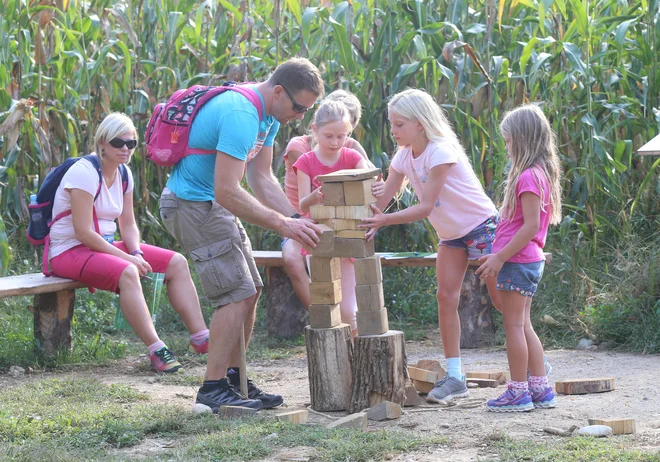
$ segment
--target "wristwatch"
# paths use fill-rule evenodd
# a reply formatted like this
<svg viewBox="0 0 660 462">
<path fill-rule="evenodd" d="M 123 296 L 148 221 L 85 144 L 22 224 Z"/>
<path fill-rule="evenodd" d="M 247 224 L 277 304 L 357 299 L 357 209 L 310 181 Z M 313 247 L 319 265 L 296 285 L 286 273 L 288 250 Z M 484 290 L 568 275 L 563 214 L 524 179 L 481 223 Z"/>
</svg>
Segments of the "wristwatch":
<svg viewBox="0 0 660 462">
<path fill-rule="evenodd" d="M 292 215 L 291 218 L 297 219 L 302 218 L 302 215 L 298 213 L 296 213 Z"/>
<path fill-rule="evenodd" d="M 139 255 L 143 256 L 144 254 L 144 252 L 142 250 L 138 249 L 131 252 L 132 257 L 133 256 L 135 256 Z"/>
</svg>

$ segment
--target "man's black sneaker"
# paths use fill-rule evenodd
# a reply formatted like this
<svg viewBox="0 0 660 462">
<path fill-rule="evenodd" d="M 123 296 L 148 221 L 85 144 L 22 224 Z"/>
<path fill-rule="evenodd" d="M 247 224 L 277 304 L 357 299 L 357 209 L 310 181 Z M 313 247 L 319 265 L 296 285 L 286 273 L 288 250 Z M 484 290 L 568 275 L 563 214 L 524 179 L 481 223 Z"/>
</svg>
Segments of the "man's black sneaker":
<svg viewBox="0 0 660 462">
<path fill-rule="evenodd" d="M 219 381 L 219 386 L 209 391 L 202 391 L 203 387 L 199 389 L 195 403 L 200 403 L 210 407 L 214 413 L 217 413 L 220 406 L 236 406 L 245 407 L 258 410 L 265 407 L 260 399 L 248 399 L 243 396 L 237 391 L 233 387 L 225 377 Z"/>
<path fill-rule="evenodd" d="M 270 394 L 263 392 L 260 388 L 256 386 L 252 380 L 248 379 L 248 398 L 251 400 L 259 400 L 263 405 L 263 409 L 270 409 L 278 406 L 283 403 L 283 399 L 281 395 Z"/>
</svg>

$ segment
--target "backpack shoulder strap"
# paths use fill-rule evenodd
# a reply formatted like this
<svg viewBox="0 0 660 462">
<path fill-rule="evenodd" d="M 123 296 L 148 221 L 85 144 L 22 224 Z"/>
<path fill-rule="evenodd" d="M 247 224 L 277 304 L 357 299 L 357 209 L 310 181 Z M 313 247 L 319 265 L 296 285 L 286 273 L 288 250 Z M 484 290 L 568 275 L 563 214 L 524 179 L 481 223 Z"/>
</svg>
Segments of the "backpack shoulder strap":
<svg viewBox="0 0 660 462">
<path fill-rule="evenodd" d="M 128 177 L 128 170 L 125 164 L 120 164 L 119 167 L 121 178 L 123 190 L 124 195 L 127 191 L 129 178 Z"/>
<path fill-rule="evenodd" d="M 236 84 L 231 86 L 227 89 L 238 93 L 245 97 L 254 106 L 258 113 L 260 123 L 264 117 L 265 108 L 261 98 L 257 92 L 253 89 L 247 86 L 248 84 Z"/>
<path fill-rule="evenodd" d="M 96 155 L 89 154 L 81 158 L 85 159 L 90 162 L 98 173 L 99 177 L 99 182 L 96 194 L 95 193 L 94 201 L 97 199 L 100 193 L 103 180 L 102 171 L 100 160 Z"/>
</svg>

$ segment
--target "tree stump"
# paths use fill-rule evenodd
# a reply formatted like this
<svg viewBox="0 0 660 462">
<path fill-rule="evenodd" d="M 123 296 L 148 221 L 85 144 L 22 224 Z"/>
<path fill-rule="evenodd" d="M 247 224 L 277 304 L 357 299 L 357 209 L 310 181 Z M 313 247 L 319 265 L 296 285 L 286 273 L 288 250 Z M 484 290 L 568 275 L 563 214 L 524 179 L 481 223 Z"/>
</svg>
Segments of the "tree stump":
<svg viewBox="0 0 660 462">
<path fill-rule="evenodd" d="M 458 309 L 461 325 L 461 333 L 460 348 L 476 348 L 492 346 L 494 342 L 495 328 L 492 314 L 493 306 L 489 296 L 486 284 L 475 273 L 474 268 L 469 267 L 466 273 L 461 290 L 461 296 Z"/>
<path fill-rule="evenodd" d="M 348 412 L 353 413 L 372 407 L 384 401 L 389 401 L 403 406 L 405 395 L 405 387 L 408 376 L 406 365 L 407 361 L 405 350 L 405 337 L 403 332 L 397 331 L 389 331 L 384 334 L 378 335 L 359 336 L 355 339 L 353 364 L 352 366 L 353 382 Z"/>
<path fill-rule="evenodd" d="M 266 267 L 267 283 L 267 330 L 269 335 L 286 338 L 294 337 L 300 335 L 308 323 L 308 314 L 307 310 L 297 297 L 294 291 L 290 280 L 283 268 L 277 267 Z"/>
<path fill-rule="evenodd" d="M 35 295 L 33 311 L 34 317 L 34 334 L 39 346 L 40 351 L 47 357 L 54 357 L 59 349 L 63 349 L 70 350 L 72 346 L 72 332 L 71 328 L 75 299 L 75 290 L 71 289 L 67 289 L 52 293 L 48 293 Z"/>
<path fill-rule="evenodd" d="M 312 410 L 321 411 L 346 411 L 351 394 L 351 365 L 353 357 L 353 349 L 351 327 L 347 324 L 341 324 L 335 328 L 315 329 L 307 326 L 305 330 L 311 403 Z"/>
</svg>

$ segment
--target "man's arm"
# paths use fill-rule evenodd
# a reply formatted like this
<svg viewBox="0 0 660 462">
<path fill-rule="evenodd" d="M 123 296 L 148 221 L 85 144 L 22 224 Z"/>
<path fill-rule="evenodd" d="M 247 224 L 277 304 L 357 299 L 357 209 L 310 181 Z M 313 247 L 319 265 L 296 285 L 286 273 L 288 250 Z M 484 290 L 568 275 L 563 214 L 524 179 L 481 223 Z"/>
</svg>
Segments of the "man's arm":
<svg viewBox="0 0 660 462">
<path fill-rule="evenodd" d="M 261 203 L 270 208 L 277 211 L 286 216 L 290 216 L 296 213 L 295 209 L 288 200 L 278 181 L 272 172 L 273 146 L 264 146 L 252 161 L 248 163 L 247 170 L 247 180 L 250 187 L 255 196 Z"/>
<path fill-rule="evenodd" d="M 302 244 L 315 247 L 319 239 L 320 228 L 309 221 L 289 218 L 281 213 L 266 206 L 249 194 L 240 184 L 244 174 L 245 162 L 217 150 L 214 182 L 215 198 L 217 202 L 233 214 L 241 219 L 264 228 L 272 229 L 284 236 L 292 238 Z M 264 183 L 260 184 L 259 195 L 264 196 L 280 194 L 286 203 L 288 207 L 282 206 L 281 212 L 292 214 L 296 212 L 289 203 L 276 180 L 263 190 Z M 264 200 L 264 204 L 271 204 L 270 198 Z M 279 200 L 274 201 L 279 204 Z"/>
</svg>

